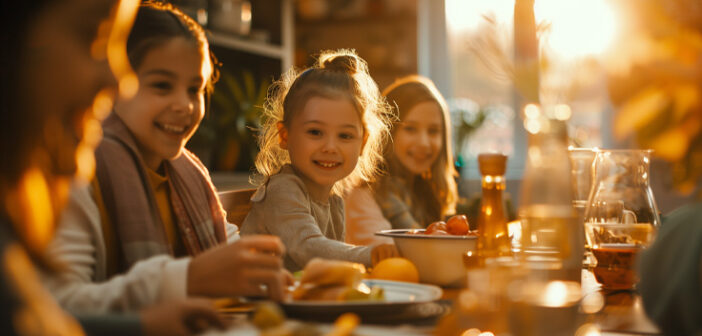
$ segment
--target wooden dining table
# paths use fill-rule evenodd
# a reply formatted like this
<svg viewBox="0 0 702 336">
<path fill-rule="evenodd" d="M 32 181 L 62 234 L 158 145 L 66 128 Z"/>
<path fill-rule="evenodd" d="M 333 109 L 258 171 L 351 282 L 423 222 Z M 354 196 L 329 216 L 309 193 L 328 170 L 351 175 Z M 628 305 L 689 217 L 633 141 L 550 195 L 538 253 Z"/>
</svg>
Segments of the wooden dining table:
<svg viewBox="0 0 702 336">
<path fill-rule="evenodd" d="M 603 331 L 619 335 L 661 335 L 660 331 L 650 319 L 646 316 L 641 297 L 635 290 L 628 290 L 609 291 L 601 289 L 594 276 L 590 271 L 584 270 L 582 280 L 583 293 L 584 297 L 591 295 L 600 295 L 604 300 L 604 304 L 602 309 L 594 313 L 587 316 L 587 321 L 595 324 Z"/>
<path fill-rule="evenodd" d="M 578 318 L 578 323 L 591 326 L 603 336 L 626 335 L 660 335 L 658 328 L 649 320 L 644 311 L 640 295 L 635 291 L 607 291 L 602 289 L 590 271 L 583 269 L 581 286 L 583 298 L 591 306 L 589 310 L 581 307 Z M 458 288 L 443 288 L 443 294 L 440 300 L 436 301 L 430 309 L 440 309 L 427 316 L 409 316 L 405 319 L 395 315 L 386 319 L 381 315 L 368 321 L 363 319 L 353 335 L 376 335 L 383 336 L 406 335 L 437 335 L 437 323 L 454 309 L 456 300 L 464 289 Z M 222 310 L 222 314 L 232 323 L 226 331 L 210 331 L 207 336 L 233 336 L 260 335 L 260 331 L 250 322 L 253 303 L 232 306 Z M 315 319 L 308 316 L 303 319 L 292 317 L 285 323 L 303 323 L 312 324 L 323 334 L 334 329 L 333 323 L 327 319 Z M 597 335 L 597 332 L 586 335 Z"/>
</svg>

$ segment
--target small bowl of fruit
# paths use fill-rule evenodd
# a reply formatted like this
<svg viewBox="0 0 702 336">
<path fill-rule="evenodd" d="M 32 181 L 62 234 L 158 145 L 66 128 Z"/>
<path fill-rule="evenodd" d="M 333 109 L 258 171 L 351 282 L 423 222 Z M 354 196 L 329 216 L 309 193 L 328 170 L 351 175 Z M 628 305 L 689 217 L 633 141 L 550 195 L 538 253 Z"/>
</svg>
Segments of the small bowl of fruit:
<svg viewBox="0 0 702 336">
<path fill-rule="evenodd" d="M 417 268 L 419 272 L 420 282 L 433 284 L 446 287 L 464 287 L 466 283 L 466 269 L 463 263 L 463 257 L 467 252 L 477 250 L 477 232 L 469 229 L 468 221 L 465 215 L 454 215 L 447 222 L 440 221 L 434 222 L 425 229 L 397 229 L 378 231 L 376 235 L 392 238 L 402 257 L 409 259 Z"/>
</svg>

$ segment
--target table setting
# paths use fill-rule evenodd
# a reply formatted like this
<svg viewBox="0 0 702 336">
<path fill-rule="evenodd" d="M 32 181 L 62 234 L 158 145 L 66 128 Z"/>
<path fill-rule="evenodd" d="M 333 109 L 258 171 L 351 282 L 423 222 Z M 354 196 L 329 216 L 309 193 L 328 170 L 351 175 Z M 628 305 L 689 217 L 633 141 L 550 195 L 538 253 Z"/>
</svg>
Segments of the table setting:
<svg viewBox="0 0 702 336">
<path fill-rule="evenodd" d="M 568 149 L 561 145 L 561 167 L 546 174 L 557 181 L 559 170 L 567 185 L 558 189 L 557 207 L 547 204 L 549 198 L 526 198 L 528 209 L 541 209 L 544 218 L 567 215 L 567 220 L 556 219 L 556 229 L 533 227 L 530 236 L 522 230 L 523 219 L 508 223 L 505 215 L 495 215 L 494 211 L 504 211 L 493 204 L 501 204 L 507 157 L 501 154 L 488 153 L 479 155 L 483 176 L 483 207 L 477 229 L 472 231 L 465 216 L 457 215 L 431 224 L 425 229 L 396 229 L 379 231 L 375 235 L 392 238 L 401 256 L 367 271 L 359 264 L 347 266 L 354 272 L 321 276 L 326 280 L 305 281 L 305 270 L 291 289 L 293 299 L 273 305 L 277 316 L 273 327 L 260 322 L 261 308 L 273 303 L 254 300 L 229 304 L 219 311 L 233 322 L 229 330 L 208 335 L 476 335 L 660 335 L 659 329 L 646 317 L 636 286 L 635 263 L 636 255 L 653 241 L 660 219 L 652 193 L 648 184 L 650 150 Z M 310 286 L 299 294 L 305 283 L 318 281 L 325 285 L 342 283 L 367 294 L 359 299 L 347 291 L 342 294 L 314 294 Z M 573 246 L 561 244 L 564 239 L 573 239 Z M 538 251 L 540 259 L 535 257 L 529 248 Z M 570 264 L 573 259 L 579 264 L 573 269 Z M 487 208 L 493 211 L 486 217 Z"/>
</svg>

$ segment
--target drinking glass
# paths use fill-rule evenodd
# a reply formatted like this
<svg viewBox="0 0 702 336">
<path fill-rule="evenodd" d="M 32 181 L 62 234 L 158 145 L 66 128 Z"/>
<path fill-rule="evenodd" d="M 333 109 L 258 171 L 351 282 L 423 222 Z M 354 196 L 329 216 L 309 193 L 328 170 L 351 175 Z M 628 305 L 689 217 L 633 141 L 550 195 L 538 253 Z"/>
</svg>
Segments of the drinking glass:
<svg viewBox="0 0 702 336">
<path fill-rule="evenodd" d="M 635 261 L 640 251 L 652 242 L 657 228 L 660 224 L 660 219 L 649 181 L 649 172 L 650 150 L 599 150 L 596 155 L 593 165 L 593 183 L 585 211 L 585 229 L 588 242 L 596 259 L 593 272 L 598 282 L 606 289 L 632 289 L 637 281 L 634 270 Z"/>
<path fill-rule="evenodd" d="M 588 198 L 592 184 L 592 168 L 597 150 L 596 148 L 579 148 L 569 147 L 569 157 L 571 164 L 572 187 L 573 197 L 573 206 L 576 210 L 579 225 L 584 228 L 584 214 Z M 584 252 L 583 265 L 588 268 L 594 261 L 591 250 L 586 238 L 583 236 Z"/>
</svg>

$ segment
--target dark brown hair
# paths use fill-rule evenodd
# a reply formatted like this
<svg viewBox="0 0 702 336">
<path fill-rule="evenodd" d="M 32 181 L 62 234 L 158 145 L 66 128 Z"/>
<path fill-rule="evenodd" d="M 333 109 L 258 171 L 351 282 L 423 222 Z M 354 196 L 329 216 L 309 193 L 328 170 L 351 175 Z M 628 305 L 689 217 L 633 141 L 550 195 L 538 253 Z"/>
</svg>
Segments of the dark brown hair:
<svg viewBox="0 0 702 336">
<path fill-rule="evenodd" d="M 134 69 L 138 69 L 146 54 L 154 48 L 158 47 L 170 40 L 176 38 L 184 38 L 193 43 L 200 52 L 204 60 L 209 63 L 209 68 L 212 69 L 210 77 L 206 78 L 208 98 L 218 77 L 217 67 L 218 63 L 215 57 L 209 49 L 209 44 L 204 30 L 198 23 L 170 4 L 147 1 L 140 6 L 127 42 L 127 52 L 130 63 Z"/>
</svg>

